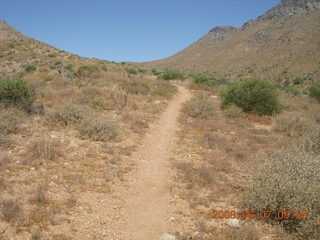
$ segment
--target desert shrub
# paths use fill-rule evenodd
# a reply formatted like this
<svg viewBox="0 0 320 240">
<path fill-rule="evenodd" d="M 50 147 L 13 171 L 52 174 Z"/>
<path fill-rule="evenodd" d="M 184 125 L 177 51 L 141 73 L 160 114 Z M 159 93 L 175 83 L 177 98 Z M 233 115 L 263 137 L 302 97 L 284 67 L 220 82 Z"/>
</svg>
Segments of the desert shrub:
<svg viewBox="0 0 320 240">
<path fill-rule="evenodd" d="M 246 209 L 251 209 L 254 211 L 273 211 L 270 221 L 280 222 L 286 229 L 296 233 L 304 239 L 318 239 L 320 232 L 320 218 L 319 213 L 320 205 L 320 201 L 319 197 L 320 193 L 320 173 L 319 154 L 314 154 L 307 151 L 301 151 L 301 149 L 295 147 L 292 149 L 286 149 L 274 153 L 266 159 L 264 164 L 255 169 L 252 173 L 252 178 L 250 182 L 247 186 L 244 195 Z M 290 218 L 277 219 L 277 211 L 287 211 L 292 214 Z M 306 219 L 299 219 L 300 214 L 295 211 L 306 211 L 310 216 Z"/>
<path fill-rule="evenodd" d="M 314 98 L 316 98 L 320 103 L 320 86 L 312 86 L 309 90 L 309 95 Z"/>
<path fill-rule="evenodd" d="M 292 114 L 290 115 L 283 115 L 276 118 L 273 127 L 276 131 L 281 132 L 291 137 L 297 137 L 302 136 L 309 132 L 314 128 L 315 124 L 315 122 L 310 119 Z"/>
<path fill-rule="evenodd" d="M 26 64 L 24 68 L 25 72 L 29 73 L 35 71 L 36 70 L 36 66 L 32 64 L 27 64 L 27 66 Z"/>
<path fill-rule="evenodd" d="M 19 128 L 20 124 L 25 116 L 24 112 L 21 111 L 15 108 L 11 108 L 1 109 L 0 107 L 0 134 L 5 135 L 13 133 L 16 133 Z"/>
<path fill-rule="evenodd" d="M 209 96 L 211 95 L 205 94 L 201 94 L 194 96 L 191 100 L 186 103 L 183 108 L 184 113 L 191 117 L 196 117 L 203 118 L 212 117 L 216 114 L 215 105 L 214 99 Z"/>
<path fill-rule="evenodd" d="M 88 88 L 84 90 L 74 99 L 74 103 L 76 104 L 83 105 L 87 105 L 93 108 L 99 110 L 97 109 L 104 110 L 109 109 L 113 107 L 113 104 L 109 101 L 106 99 L 104 91 L 100 89 L 96 88 Z"/>
<path fill-rule="evenodd" d="M 119 110 L 121 110 L 125 108 L 128 102 L 128 93 L 123 89 L 119 87 L 116 87 L 112 90 L 111 97 L 112 98 L 114 103 Z"/>
<path fill-rule="evenodd" d="M 139 72 L 134 68 L 125 68 L 126 72 L 130 74 L 136 74 Z"/>
<path fill-rule="evenodd" d="M 160 73 L 157 69 L 153 69 L 151 70 L 152 74 L 156 76 L 161 74 L 161 71 Z"/>
<path fill-rule="evenodd" d="M 152 92 L 153 94 L 165 97 L 169 97 L 173 95 L 173 94 L 177 92 L 177 88 L 169 82 L 168 81 L 164 81 L 158 80 L 155 84 L 152 90 Z"/>
<path fill-rule="evenodd" d="M 54 124 L 69 126 L 74 126 L 78 124 L 89 114 L 89 116 L 92 111 L 91 107 L 86 106 L 82 106 L 74 104 L 65 104 L 60 107 L 55 111 L 51 113 L 48 114 L 48 121 Z"/>
<path fill-rule="evenodd" d="M 295 78 L 293 81 L 294 84 L 297 85 L 303 84 L 305 80 L 304 78 L 298 77 L 299 78 Z"/>
<path fill-rule="evenodd" d="M 107 119 L 103 116 L 95 114 L 94 114 L 89 117 L 85 118 L 77 128 L 82 136 L 87 137 L 95 141 L 102 141 L 115 140 L 118 135 L 118 129 L 117 125 L 114 121 Z"/>
<path fill-rule="evenodd" d="M 142 73 L 145 73 L 149 70 L 145 69 L 139 68 L 138 71 Z"/>
<path fill-rule="evenodd" d="M 194 83 L 199 84 L 205 84 L 211 86 L 216 86 L 229 83 L 227 82 L 229 81 L 225 78 L 210 78 L 205 76 L 201 74 L 195 74 L 197 75 L 192 75 L 193 81 Z"/>
<path fill-rule="evenodd" d="M 22 212 L 21 205 L 17 200 L 13 199 L 6 199 L 8 200 L 3 200 L 1 203 L 1 207 L 2 219 L 7 222 L 14 222 L 18 220 L 21 216 Z"/>
<path fill-rule="evenodd" d="M 304 151 L 315 154 L 319 154 L 320 155 L 320 127 L 313 129 L 311 133 L 310 133 L 301 140 L 298 145 L 298 149 L 302 151 Z"/>
<path fill-rule="evenodd" d="M 77 72 L 78 76 L 82 77 L 95 78 L 100 77 L 100 70 L 98 66 L 96 65 L 84 65 L 79 67 Z"/>
<path fill-rule="evenodd" d="M 50 139 L 43 137 L 32 142 L 29 147 L 28 149 L 29 157 L 33 159 L 45 159 L 53 161 L 57 160 L 62 154 L 61 151 L 61 146 L 60 142 Z"/>
<path fill-rule="evenodd" d="M 67 64 L 64 68 L 71 72 L 73 72 L 73 64 Z"/>
<path fill-rule="evenodd" d="M 56 57 L 56 54 L 52 53 L 48 53 L 50 54 L 46 55 L 50 58 L 52 58 Z"/>
<path fill-rule="evenodd" d="M 72 104 L 66 104 L 57 109 L 56 111 L 48 115 L 48 121 L 53 124 L 57 124 L 61 125 L 70 126 L 78 130 L 81 135 L 90 139 L 97 141 L 101 141 L 114 140 L 119 133 L 117 124 L 114 121 L 107 118 L 103 115 L 95 111 L 91 108 L 87 106 L 83 106 Z"/>
<path fill-rule="evenodd" d="M 167 80 L 180 79 L 184 79 L 184 75 L 182 73 L 178 72 L 169 71 L 165 71 L 162 75 L 162 79 Z"/>
<path fill-rule="evenodd" d="M 293 96 L 297 96 L 301 95 L 301 92 L 296 88 L 289 86 L 288 86 L 284 88 L 285 91 L 288 95 Z"/>
<path fill-rule="evenodd" d="M 239 118 L 244 117 L 244 113 L 241 108 L 238 107 L 234 105 L 232 105 L 227 108 L 223 110 L 223 114 L 228 118 Z"/>
<path fill-rule="evenodd" d="M 149 83 L 146 81 L 125 81 L 121 83 L 120 84 L 119 86 L 127 92 L 131 94 L 142 95 L 147 95 L 149 94 L 151 90 L 150 83 Z"/>
<path fill-rule="evenodd" d="M 1 103 L 5 105 L 14 105 L 19 107 L 25 110 L 28 110 L 34 101 L 35 97 L 25 81 L 21 80 L 8 80 L 0 79 L 0 103 Z"/>
<path fill-rule="evenodd" d="M 243 111 L 259 115 L 270 115 L 280 112 L 280 105 L 277 92 L 274 86 L 267 82 L 262 80 L 256 79 L 249 79 L 242 82 L 229 85 L 228 87 L 221 92 L 221 104 L 222 110 L 233 104 L 243 109 Z"/>
</svg>

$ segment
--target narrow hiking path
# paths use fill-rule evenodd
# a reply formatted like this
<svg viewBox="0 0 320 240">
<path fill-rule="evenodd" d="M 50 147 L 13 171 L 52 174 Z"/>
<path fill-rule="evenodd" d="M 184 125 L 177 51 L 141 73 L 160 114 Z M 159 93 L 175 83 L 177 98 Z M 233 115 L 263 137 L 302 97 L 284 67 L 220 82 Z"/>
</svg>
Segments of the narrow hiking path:
<svg viewBox="0 0 320 240">
<path fill-rule="evenodd" d="M 160 238 L 161 234 L 166 233 L 169 229 L 168 225 L 172 210 L 172 206 L 170 206 L 171 198 L 169 190 L 170 183 L 168 182 L 169 172 L 168 160 L 170 159 L 176 129 L 178 125 L 177 121 L 182 103 L 186 101 L 190 98 L 190 94 L 188 90 L 183 87 L 179 86 L 179 93 L 169 104 L 156 123 L 149 129 L 137 151 L 132 155 L 137 164 L 137 168 L 127 179 L 128 185 L 115 191 L 119 198 L 124 200 L 122 208 L 123 214 L 123 221 L 121 225 L 118 221 L 114 223 L 115 229 L 120 228 L 122 233 L 123 239 L 130 240 L 138 240 L 142 239 L 155 240 Z"/>
<path fill-rule="evenodd" d="M 165 110 L 156 122 L 152 124 L 145 136 L 143 138 L 139 147 L 132 155 L 132 160 L 135 164 L 135 169 L 126 175 L 123 182 L 119 183 L 112 187 L 112 193 L 95 193 L 91 192 L 83 193 L 80 200 L 83 204 L 84 208 L 79 210 L 80 214 L 74 218 L 74 236 L 80 239 L 137 240 L 159 240 L 161 235 L 169 231 L 172 223 L 170 219 L 173 215 L 175 211 L 174 199 L 170 194 L 170 187 L 171 183 L 169 182 L 170 172 L 169 160 L 172 156 L 174 147 L 174 139 L 176 131 L 178 127 L 178 118 L 182 104 L 189 99 L 191 95 L 187 89 L 178 85 L 179 93 L 170 102 Z"/>
</svg>

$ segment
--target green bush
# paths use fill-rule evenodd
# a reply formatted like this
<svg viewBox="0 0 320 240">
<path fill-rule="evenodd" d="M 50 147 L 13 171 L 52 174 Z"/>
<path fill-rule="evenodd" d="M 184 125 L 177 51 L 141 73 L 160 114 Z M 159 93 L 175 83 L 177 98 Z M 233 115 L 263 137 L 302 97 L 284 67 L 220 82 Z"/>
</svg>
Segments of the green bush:
<svg viewBox="0 0 320 240">
<path fill-rule="evenodd" d="M 35 99 L 34 95 L 28 87 L 26 82 L 22 80 L 8 80 L 0 79 L 0 102 L 5 105 L 14 105 L 19 107 L 25 110 L 29 110 L 30 106 L 31 106 Z"/>
<path fill-rule="evenodd" d="M 225 78 L 209 78 L 201 74 L 195 74 L 197 75 L 192 75 L 193 81 L 194 83 L 199 84 L 206 84 L 210 86 L 216 86 L 229 83 L 227 82 L 229 81 Z"/>
<path fill-rule="evenodd" d="M 312 86 L 309 90 L 309 94 L 310 96 L 316 98 L 320 103 L 320 86 Z"/>
<path fill-rule="evenodd" d="M 134 68 L 125 68 L 126 72 L 130 74 L 136 74 L 139 72 Z"/>
<path fill-rule="evenodd" d="M 303 239 L 317 239 L 320 235 L 320 217 L 319 213 L 320 205 L 320 163 L 320 155 L 311 150 L 315 148 L 307 148 L 294 146 L 292 149 L 285 149 L 274 153 L 266 159 L 264 164 L 261 165 L 252 172 L 252 179 L 245 189 L 244 196 L 245 203 L 243 207 L 257 212 L 266 211 L 273 211 L 270 221 L 275 222 L 280 222 L 288 230 L 297 234 Z M 277 219 L 277 211 L 289 211 L 292 215 L 287 219 Z M 296 211 L 307 211 L 309 215 L 308 219 L 298 219 L 295 217 L 299 216 Z M 315 146 L 316 142 L 308 146 Z M 318 129 L 318 137 L 320 134 L 320 130 Z"/>
<path fill-rule="evenodd" d="M 184 75 L 181 73 L 179 72 L 167 71 L 162 74 L 162 79 L 167 80 L 180 79 L 184 79 Z"/>
<path fill-rule="evenodd" d="M 73 64 L 69 64 L 64 67 L 64 68 L 71 72 L 73 72 Z"/>
<path fill-rule="evenodd" d="M 301 92 L 296 88 L 289 86 L 288 86 L 284 88 L 285 92 L 291 96 L 297 96 L 301 94 Z"/>
<path fill-rule="evenodd" d="M 153 75 L 157 75 L 156 76 L 161 74 L 161 72 L 160 72 L 156 69 L 152 69 L 151 71 Z"/>
<path fill-rule="evenodd" d="M 251 113 L 259 115 L 271 115 L 275 113 L 279 113 L 281 108 L 280 105 L 277 92 L 275 87 L 269 83 L 265 81 L 257 79 L 249 79 L 242 82 L 229 85 L 228 87 L 221 92 L 221 106 L 223 110 L 233 104 L 241 108 L 245 112 Z"/>
<path fill-rule="evenodd" d="M 29 73 L 35 71 L 36 70 L 36 66 L 32 64 L 29 64 L 25 65 L 25 66 L 24 70 L 25 68 L 25 72 Z"/>
<path fill-rule="evenodd" d="M 303 78 L 297 77 L 299 78 L 295 78 L 293 81 L 293 82 L 295 85 L 299 85 L 304 83 L 305 79 Z"/>
<path fill-rule="evenodd" d="M 56 54 L 52 53 L 51 53 L 47 55 L 48 57 L 52 58 L 56 57 Z"/>
<path fill-rule="evenodd" d="M 188 116 L 193 117 L 205 118 L 212 117 L 216 114 L 215 105 L 214 99 L 209 96 L 211 95 L 205 94 L 200 94 L 195 96 L 192 99 L 186 103 L 183 108 L 183 112 L 187 114 Z"/>
<path fill-rule="evenodd" d="M 100 77 L 100 70 L 98 66 L 96 65 L 83 65 L 78 68 L 77 74 L 81 77 L 95 78 Z"/>
<path fill-rule="evenodd" d="M 148 70 L 147 69 L 143 69 L 139 68 L 138 71 L 142 73 L 146 73 Z"/>
</svg>

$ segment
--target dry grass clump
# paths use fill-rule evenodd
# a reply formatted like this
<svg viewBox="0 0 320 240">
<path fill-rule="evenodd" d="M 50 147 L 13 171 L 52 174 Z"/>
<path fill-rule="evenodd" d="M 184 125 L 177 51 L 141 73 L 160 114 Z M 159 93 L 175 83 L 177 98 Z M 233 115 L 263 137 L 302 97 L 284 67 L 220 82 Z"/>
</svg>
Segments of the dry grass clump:
<svg viewBox="0 0 320 240">
<path fill-rule="evenodd" d="M 306 136 L 299 142 L 298 147 L 300 150 L 316 154 L 320 154 L 320 129 L 319 127 L 315 129 L 314 128 L 313 132 Z"/>
<path fill-rule="evenodd" d="M 315 123 L 313 119 L 308 118 L 295 114 L 289 114 L 287 115 L 280 115 L 280 116 L 276 118 L 273 128 L 277 131 L 285 134 L 288 136 L 293 137 L 297 137 L 302 136 L 309 132 L 315 127 Z"/>
<path fill-rule="evenodd" d="M 1 217 L 4 221 L 9 222 L 15 222 L 19 220 L 22 215 L 22 212 L 21 205 L 17 199 L 6 199 L 1 202 Z"/>
<path fill-rule="evenodd" d="M 118 125 L 113 120 L 107 119 L 103 116 L 98 114 L 94 114 L 90 116 L 88 116 L 76 127 L 81 135 L 95 141 L 102 141 L 115 140 L 117 137 L 119 133 L 118 129 Z"/>
<path fill-rule="evenodd" d="M 20 124 L 23 120 L 25 116 L 24 112 L 18 109 L 14 108 L 9 108 L 1 109 L 0 107 L 0 134 L 5 135 L 15 133 L 18 131 Z"/>
<path fill-rule="evenodd" d="M 123 81 L 119 86 L 127 92 L 131 94 L 142 95 L 147 95 L 150 93 L 151 89 L 150 83 L 148 81 L 138 80 L 132 80 L 128 81 Z"/>
<path fill-rule="evenodd" d="M 113 102 L 108 101 L 103 90 L 96 88 L 95 88 L 91 87 L 93 88 L 88 88 L 84 90 L 74 99 L 74 103 L 80 105 L 87 105 L 97 110 L 101 110 L 112 109 L 113 107 Z"/>
<path fill-rule="evenodd" d="M 189 101 L 184 105 L 183 110 L 184 113 L 191 117 L 196 117 L 203 118 L 214 117 L 216 114 L 216 109 L 215 102 L 213 98 L 211 98 L 209 94 L 200 94 L 195 96 Z"/>
<path fill-rule="evenodd" d="M 120 110 L 124 109 L 126 106 L 128 102 L 128 93 L 123 89 L 118 86 L 112 90 L 111 97 L 116 107 Z"/>
<path fill-rule="evenodd" d="M 95 141 L 102 141 L 113 140 L 117 137 L 119 133 L 117 124 L 112 120 L 108 119 L 103 115 L 95 111 L 88 106 L 84 106 L 72 104 L 66 104 L 57 109 L 56 111 L 49 115 L 49 122 L 62 125 L 70 126 L 78 130 L 81 135 Z"/>
<path fill-rule="evenodd" d="M 29 158 L 34 159 L 44 159 L 53 161 L 57 160 L 61 155 L 62 157 L 62 152 L 61 150 L 62 146 L 60 142 L 49 139 L 45 137 L 43 137 L 32 142 L 28 148 Z"/>
<path fill-rule="evenodd" d="M 245 116 L 245 114 L 242 109 L 234 105 L 232 105 L 227 108 L 223 110 L 223 113 L 225 117 L 230 118 L 241 118 Z"/>
<path fill-rule="evenodd" d="M 288 211 L 294 215 L 288 219 L 276 219 L 277 216 L 272 216 L 272 221 L 279 221 L 286 229 L 295 233 L 304 239 L 317 239 L 320 235 L 320 217 L 319 213 L 320 205 L 320 183 L 320 155 L 313 152 L 313 148 L 299 148 L 299 144 L 291 149 L 285 149 L 274 153 L 266 159 L 265 163 L 253 171 L 251 181 L 247 188 L 244 195 L 246 208 L 256 211 L 270 210 L 273 211 Z M 294 211 L 307 211 L 310 216 L 306 219 L 296 219 L 300 216 Z M 317 143 L 308 146 L 316 146 Z"/>
<path fill-rule="evenodd" d="M 155 95 L 157 95 L 165 97 L 170 97 L 175 94 L 178 90 L 174 85 L 167 81 L 162 80 L 158 80 L 154 85 L 152 90 L 152 94 Z"/>
</svg>

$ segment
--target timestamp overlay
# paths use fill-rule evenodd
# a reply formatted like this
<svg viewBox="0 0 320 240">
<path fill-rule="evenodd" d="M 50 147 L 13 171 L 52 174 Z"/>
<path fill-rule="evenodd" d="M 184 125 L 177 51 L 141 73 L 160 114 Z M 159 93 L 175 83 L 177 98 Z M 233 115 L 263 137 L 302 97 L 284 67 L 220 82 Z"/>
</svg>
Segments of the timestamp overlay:
<svg viewBox="0 0 320 240">
<path fill-rule="evenodd" d="M 242 211 L 230 210 L 212 210 L 211 214 L 211 218 L 214 219 L 235 219 L 242 220 L 261 219 L 266 220 L 271 219 L 284 220 L 288 220 L 292 219 L 293 220 L 297 219 L 298 220 L 302 220 L 309 219 L 310 215 L 308 211 L 302 210 L 297 210 L 291 211 L 287 210 L 281 211 L 282 210 L 276 211 L 258 211 L 246 210 Z"/>
</svg>

